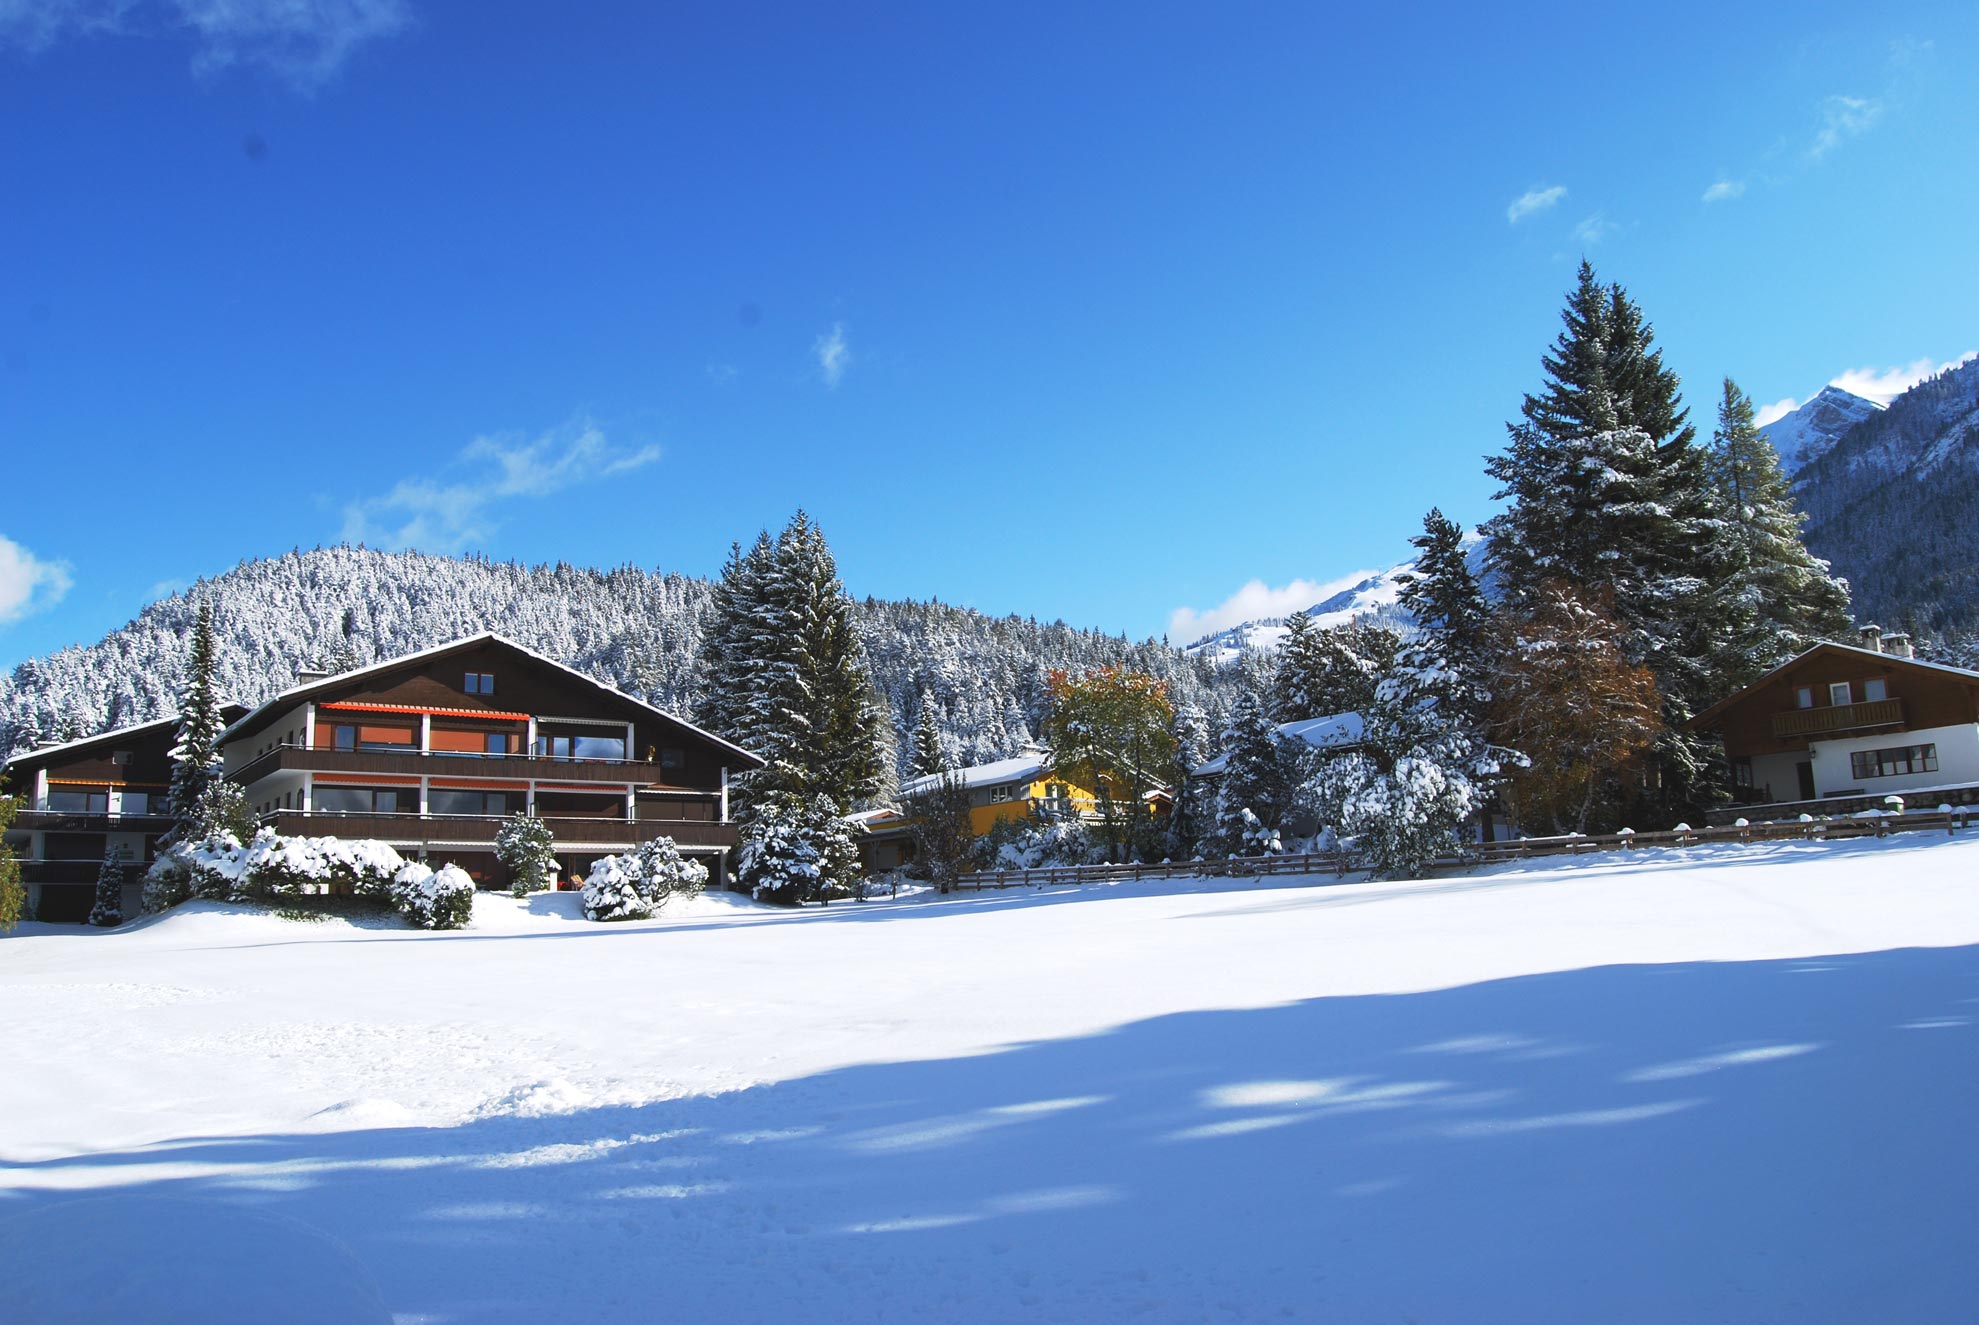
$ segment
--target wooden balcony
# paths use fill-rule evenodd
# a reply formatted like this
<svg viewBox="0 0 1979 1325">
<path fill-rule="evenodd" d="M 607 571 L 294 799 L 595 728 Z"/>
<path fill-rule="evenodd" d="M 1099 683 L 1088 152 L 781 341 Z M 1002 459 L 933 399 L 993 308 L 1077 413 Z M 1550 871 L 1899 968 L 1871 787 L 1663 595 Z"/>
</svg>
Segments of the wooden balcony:
<svg viewBox="0 0 1979 1325">
<path fill-rule="evenodd" d="M 1892 699 L 1843 705 L 1793 709 L 1773 715 L 1772 730 L 1775 738 L 1785 740 L 1860 729 L 1903 724 L 1902 700 Z"/>
<path fill-rule="evenodd" d="M 90 833 L 125 832 L 163 833 L 172 826 L 173 820 L 169 815 L 127 815 L 119 813 L 22 809 L 18 812 L 11 831 L 35 830 Z"/>
<path fill-rule="evenodd" d="M 491 848 L 503 818 L 494 816 L 391 814 L 345 814 L 278 810 L 261 818 L 283 836 L 331 836 L 353 839 L 373 839 L 397 845 L 443 844 Z M 657 836 L 669 836 L 683 849 L 731 848 L 737 844 L 735 825 L 705 821 L 546 816 L 542 821 L 548 825 L 559 850 L 569 847 L 623 850 Z"/>
<path fill-rule="evenodd" d="M 560 782 L 614 786 L 658 787 L 682 793 L 718 796 L 718 789 L 683 787 L 668 783 L 668 773 L 658 762 L 445 752 L 393 751 L 347 751 L 286 745 L 278 746 L 228 774 L 230 779 L 245 786 L 278 771 L 303 771 L 377 775 L 401 778 L 422 776 L 487 779 L 533 779 L 543 783 Z"/>
</svg>

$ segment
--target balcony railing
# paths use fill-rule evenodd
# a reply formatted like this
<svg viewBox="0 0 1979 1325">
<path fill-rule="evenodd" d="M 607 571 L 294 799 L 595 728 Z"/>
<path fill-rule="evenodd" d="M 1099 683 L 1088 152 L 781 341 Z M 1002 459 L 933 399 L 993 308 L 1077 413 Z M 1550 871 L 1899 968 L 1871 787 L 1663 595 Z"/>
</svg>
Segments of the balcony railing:
<svg viewBox="0 0 1979 1325">
<path fill-rule="evenodd" d="M 679 776 L 679 770 L 667 769 L 656 761 L 521 754 L 403 750 L 339 750 L 282 743 L 229 773 L 229 778 L 244 785 L 278 770 L 310 771 L 411 776 L 491 776 L 561 781 L 665 786 L 671 792 L 718 796 L 718 790 L 679 786 L 668 783 L 668 775 Z"/>
<path fill-rule="evenodd" d="M 174 821 L 168 813 L 152 814 L 127 814 L 119 812 L 34 809 L 23 809 L 18 814 L 12 826 L 15 831 L 30 830 L 85 832 L 164 832 Z"/>
<path fill-rule="evenodd" d="M 258 821 L 285 836 L 329 836 L 403 843 L 447 842 L 491 845 L 506 816 L 440 815 L 315 812 L 280 810 L 261 816 Z M 662 820 L 543 815 L 555 841 L 623 849 L 656 836 L 670 836 L 682 847 L 733 847 L 738 840 L 734 824 L 685 820 Z"/>
<path fill-rule="evenodd" d="M 1899 725 L 1904 721 L 1901 699 L 1892 698 L 1852 704 L 1793 709 L 1773 715 L 1772 734 L 1778 739 L 1787 739 L 1880 726 Z"/>
</svg>

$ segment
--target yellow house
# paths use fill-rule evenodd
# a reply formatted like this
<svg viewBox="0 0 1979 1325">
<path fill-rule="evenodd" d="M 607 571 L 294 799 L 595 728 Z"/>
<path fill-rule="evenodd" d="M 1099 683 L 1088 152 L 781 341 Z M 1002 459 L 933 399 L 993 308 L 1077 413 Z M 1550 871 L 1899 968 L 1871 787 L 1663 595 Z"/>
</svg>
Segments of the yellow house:
<svg viewBox="0 0 1979 1325">
<path fill-rule="evenodd" d="M 1012 758 L 959 769 L 950 774 L 968 792 L 971 831 L 980 837 L 999 822 L 1032 816 L 1044 818 L 1098 817 L 1100 802 L 1092 790 L 1073 784 L 1054 771 L 1048 752 L 1031 750 Z M 877 870 L 895 869 L 912 861 L 913 849 L 907 818 L 897 807 L 852 816 L 864 832 L 861 844 L 869 868 Z M 934 776 L 905 781 L 898 791 L 903 804 L 935 784 Z"/>
</svg>

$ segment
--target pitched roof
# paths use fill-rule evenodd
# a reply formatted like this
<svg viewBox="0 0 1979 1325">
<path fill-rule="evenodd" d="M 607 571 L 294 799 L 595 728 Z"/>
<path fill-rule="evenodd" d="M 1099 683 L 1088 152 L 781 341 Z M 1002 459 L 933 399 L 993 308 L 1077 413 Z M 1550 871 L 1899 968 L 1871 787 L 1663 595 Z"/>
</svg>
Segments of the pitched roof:
<svg viewBox="0 0 1979 1325">
<path fill-rule="evenodd" d="M 1345 749 L 1359 743 L 1364 736 L 1364 720 L 1359 712 L 1346 712 L 1313 719 L 1279 724 L 1277 729 L 1281 739 L 1300 739 L 1317 749 Z M 1190 777 L 1220 777 L 1227 769 L 1229 753 L 1225 752 L 1192 770 Z"/>
<path fill-rule="evenodd" d="M 642 710 L 738 756 L 749 767 L 766 767 L 765 760 L 736 744 L 598 680 L 563 663 L 528 648 L 492 630 L 326 677 L 312 679 L 280 692 L 228 726 L 219 739 L 223 742 L 238 737 L 276 710 L 361 679 L 491 643 L 496 644 L 563 673 L 600 692 Z"/>
<path fill-rule="evenodd" d="M 93 735 L 20 752 L 7 759 L 0 768 L 12 769 L 16 764 L 37 763 L 51 756 L 79 751 L 96 744 L 109 744 L 166 728 L 176 727 L 180 715 L 173 713 L 157 719 L 97 733 Z M 222 722 L 231 722 L 247 712 L 247 706 L 234 703 L 220 705 Z"/>
<path fill-rule="evenodd" d="M 1979 671 L 1930 662 L 1832 641 L 1822 641 L 1776 667 L 1749 685 L 1722 699 L 1685 723 L 1686 730 L 1705 729 L 1735 703 L 1768 684 L 1816 653 L 1833 652 L 1856 655 L 1895 667 L 1914 669 L 1979 685 Z"/>
<path fill-rule="evenodd" d="M 1044 776 L 1051 766 L 1051 756 L 1044 752 L 1030 752 L 1020 756 L 955 770 L 950 774 L 962 787 L 975 788 L 1018 782 L 1030 782 Z M 902 783 L 898 794 L 904 798 L 910 798 L 932 788 L 941 775 L 924 775 Z"/>
</svg>

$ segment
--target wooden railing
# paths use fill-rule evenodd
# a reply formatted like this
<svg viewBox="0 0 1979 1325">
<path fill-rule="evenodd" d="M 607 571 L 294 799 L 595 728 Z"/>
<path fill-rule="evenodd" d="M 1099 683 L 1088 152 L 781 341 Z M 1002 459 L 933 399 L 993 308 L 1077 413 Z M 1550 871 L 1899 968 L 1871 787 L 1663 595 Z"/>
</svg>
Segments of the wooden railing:
<svg viewBox="0 0 1979 1325">
<path fill-rule="evenodd" d="M 1772 719 L 1772 734 L 1780 740 L 1830 732 L 1903 723 L 1902 700 L 1895 698 L 1853 704 L 1791 709 L 1774 715 Z"/>
<path fill-rule="evenodd" d="M 277 809 L 259 819 L 284 836 L 330 836 L 381 840 L 390 843 L 429 843 L 492 844 L 505 816 L 491 816 L 310 812 Z M 542 816 L 558 843 L 624 849 L 655 836 L 669 836 L 681 847 L 708 848 L 734 847 L 738 841 L 735 824 L 679 820 L 627 820 L 622 817 Z"/>
<path fill-rule="evenodd" d="M 1430 869 L 1449 869 L 1508 861 L 1660 847 L 1679 848 L 1717 842 L 1745 843 L 1806 840 L 1834 841 L 1912 831 L 1953 832 L 1979 824 L 1979 807 L 1957 807 L 1949 811 L 1879 814 L 1770 823 L 1594 835 L 1570 835 L 1472 844 L 1464 854 L 1441 857 L 1429 863 Z M 1125 863 L 976 872 L 959 878 L 955 886 L 965 891 L 1186 877 L 1261 877 L 1295 875 L 1332 875 L 1336 880 L 1368 870 L 1368 860 L 1354 851 L 1331 852 L 1145 864 Z"/>
</svg>

